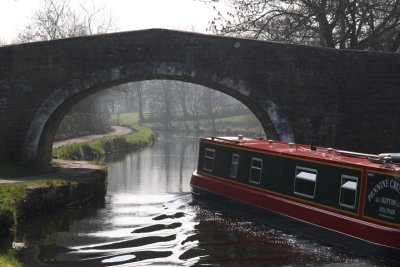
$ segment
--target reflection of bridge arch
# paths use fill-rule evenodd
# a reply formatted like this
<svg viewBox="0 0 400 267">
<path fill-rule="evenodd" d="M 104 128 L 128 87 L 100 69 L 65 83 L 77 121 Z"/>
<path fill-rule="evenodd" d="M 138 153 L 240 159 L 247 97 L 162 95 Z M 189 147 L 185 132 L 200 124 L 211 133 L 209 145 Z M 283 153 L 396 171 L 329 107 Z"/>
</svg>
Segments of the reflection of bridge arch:
<svg viewBox="0 0 400 267">
<path fill-rule="evenodd" d="M 362 152 L 384 152 L 400 146 L 398 131 L 400 109 L 398 89 L 400 82 L 400 54 L 337 50 L 213 36 L 165 30 L 147 30 L 134 32 L 119 33 L 1 47 L 0 54 L 0 126 L 0 160 L 22 161 L 26 165 L 45 167 L 50 161 L 51 144 L 58 124 L 69 109 L 80 100 L 103 89 L 128 82 L 155 79 L 171 79 L 198 84 L 223 92 L 241 101 L 257 116 L 269 137 L 307 143 L 311 135 L 316 135 L 318 144 L 346 149 L 356 149 Z"/>
</svg>

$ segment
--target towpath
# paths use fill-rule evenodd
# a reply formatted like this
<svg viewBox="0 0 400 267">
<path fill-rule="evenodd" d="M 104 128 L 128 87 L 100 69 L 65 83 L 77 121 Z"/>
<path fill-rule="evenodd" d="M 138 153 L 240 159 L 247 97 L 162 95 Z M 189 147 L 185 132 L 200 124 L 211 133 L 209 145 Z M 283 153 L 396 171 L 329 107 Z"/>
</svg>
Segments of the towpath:
<svg viewBox="0 0 400 267">
<path fill-rule="evenodd" d="M 101 169 L 105 168 L 87 161 L 73 161 L 58 159 L 53 159 L 53 163 L 58 166 L 54 168 L 49 172 L 39 175 L 23 177 L 4 178 L 0 178 L 0 183 L 11 183 L 36 180 L 40 179 L 57 178 L 59 179 L 71 177 L 78 176 L 85 173 L 89 173 Z M 109 136 L 116 136 L 125 135 L 135 131 L 128 127 L 112 125 L 113 131 L 107 134 L 93 135 L 85 136 L 66 140 L 58 141 L 53 143 L 53 148 L 61 147 L 68 144 L 77 143 L 81 143 L 90 141 L 104 137 Z"/>
<path fill-rule="evenodd" d="M 80 143 L 87 142 L 108 136 L 116 136 L 125 135 L 133 132 L 133 131 L 130 127 L 112 125 L 111 127 L 113 130 L 112 132 L 105 134 L 91 135 L 65 140 L 57 141 L 53 143 L 53 148 L 56 148 L 64 146 L 69 144 L 76 143 Z"/>
</svg>

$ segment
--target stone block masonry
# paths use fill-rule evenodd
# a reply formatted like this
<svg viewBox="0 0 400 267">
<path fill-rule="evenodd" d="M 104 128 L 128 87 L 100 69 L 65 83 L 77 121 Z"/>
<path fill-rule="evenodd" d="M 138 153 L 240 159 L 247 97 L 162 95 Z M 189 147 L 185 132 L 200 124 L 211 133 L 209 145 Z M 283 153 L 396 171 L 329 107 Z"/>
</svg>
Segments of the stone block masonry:
<svg viewBox="0 0 400 267">
<path fill-rule="evenodd" d="M 151 79 L 173 79 L 203 85 L 230 95 L 245 104 L 259 119 L 268 137 L 307 144 L 314 135 L 319 145 L 368 153 L 399 152 L 400 144 L 399 128 L 400 124 L 400 54 L 330 49 L 207 35 L 158 29 L 100 35 L 0 47 L 0 160 L 19 162 L 25 165 L 46 168 L 51 160 L 51 146 L 59 123 L 72 106 L 85 97 L 118 84 Z"/>
</svg>

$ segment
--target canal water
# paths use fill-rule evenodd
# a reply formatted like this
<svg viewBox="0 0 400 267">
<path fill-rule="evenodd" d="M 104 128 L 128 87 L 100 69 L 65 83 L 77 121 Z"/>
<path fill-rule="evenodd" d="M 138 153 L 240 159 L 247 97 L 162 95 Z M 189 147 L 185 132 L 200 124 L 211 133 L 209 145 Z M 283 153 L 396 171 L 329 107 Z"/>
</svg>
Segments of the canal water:
<svg viewBox="0 0 400 267">
<path fill-rule="evenodd" d="M 273 228 L 249 218 L 239 217 L 228 210 L 218 209 L 192 201 L 189 184 L 191 173 L 195 169 L 198 155 L 198 144 L 195 138 L 176 139 L 162 139 L 153 148 L 123 156 L 118 160 L 108 164 L 108 190 L 104 203 L 65 211 L 34 219 L 22 223 L 12 245 L 16 247 L 26 244 L 22 255 L 29 266 L 218 266 L 388 266 L 394 263 L 359 256 L 322 243 Z"/>
</svg>

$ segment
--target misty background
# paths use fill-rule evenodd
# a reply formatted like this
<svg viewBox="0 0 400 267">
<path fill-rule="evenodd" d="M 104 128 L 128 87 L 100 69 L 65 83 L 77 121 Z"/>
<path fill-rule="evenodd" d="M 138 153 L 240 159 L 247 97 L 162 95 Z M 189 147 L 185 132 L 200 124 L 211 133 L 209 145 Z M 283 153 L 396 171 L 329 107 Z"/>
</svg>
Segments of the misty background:
<svg viewBox="0 0 400 267">
<path fill-rule="evenodd" d="M 163 132 L 188 134 L 196 136 L 203 134 L 224 135 L 231 135 L 244 134 L 248 136 L 264 136 L 263 128 L 252 112 L 240 102 L 230 96 L 204 86 L 172 80 L 153 80 L 128 83 L 111 88 L 84 99 L 67 114 L 59 126 L 56 136 L 56 140 L 72 138 L 92 134 L 110 133 L 112 121 L 116 124 L 120 124 L 120 115 L 129 116 L 140 125 L 144 125 Z"/>
</svg>

